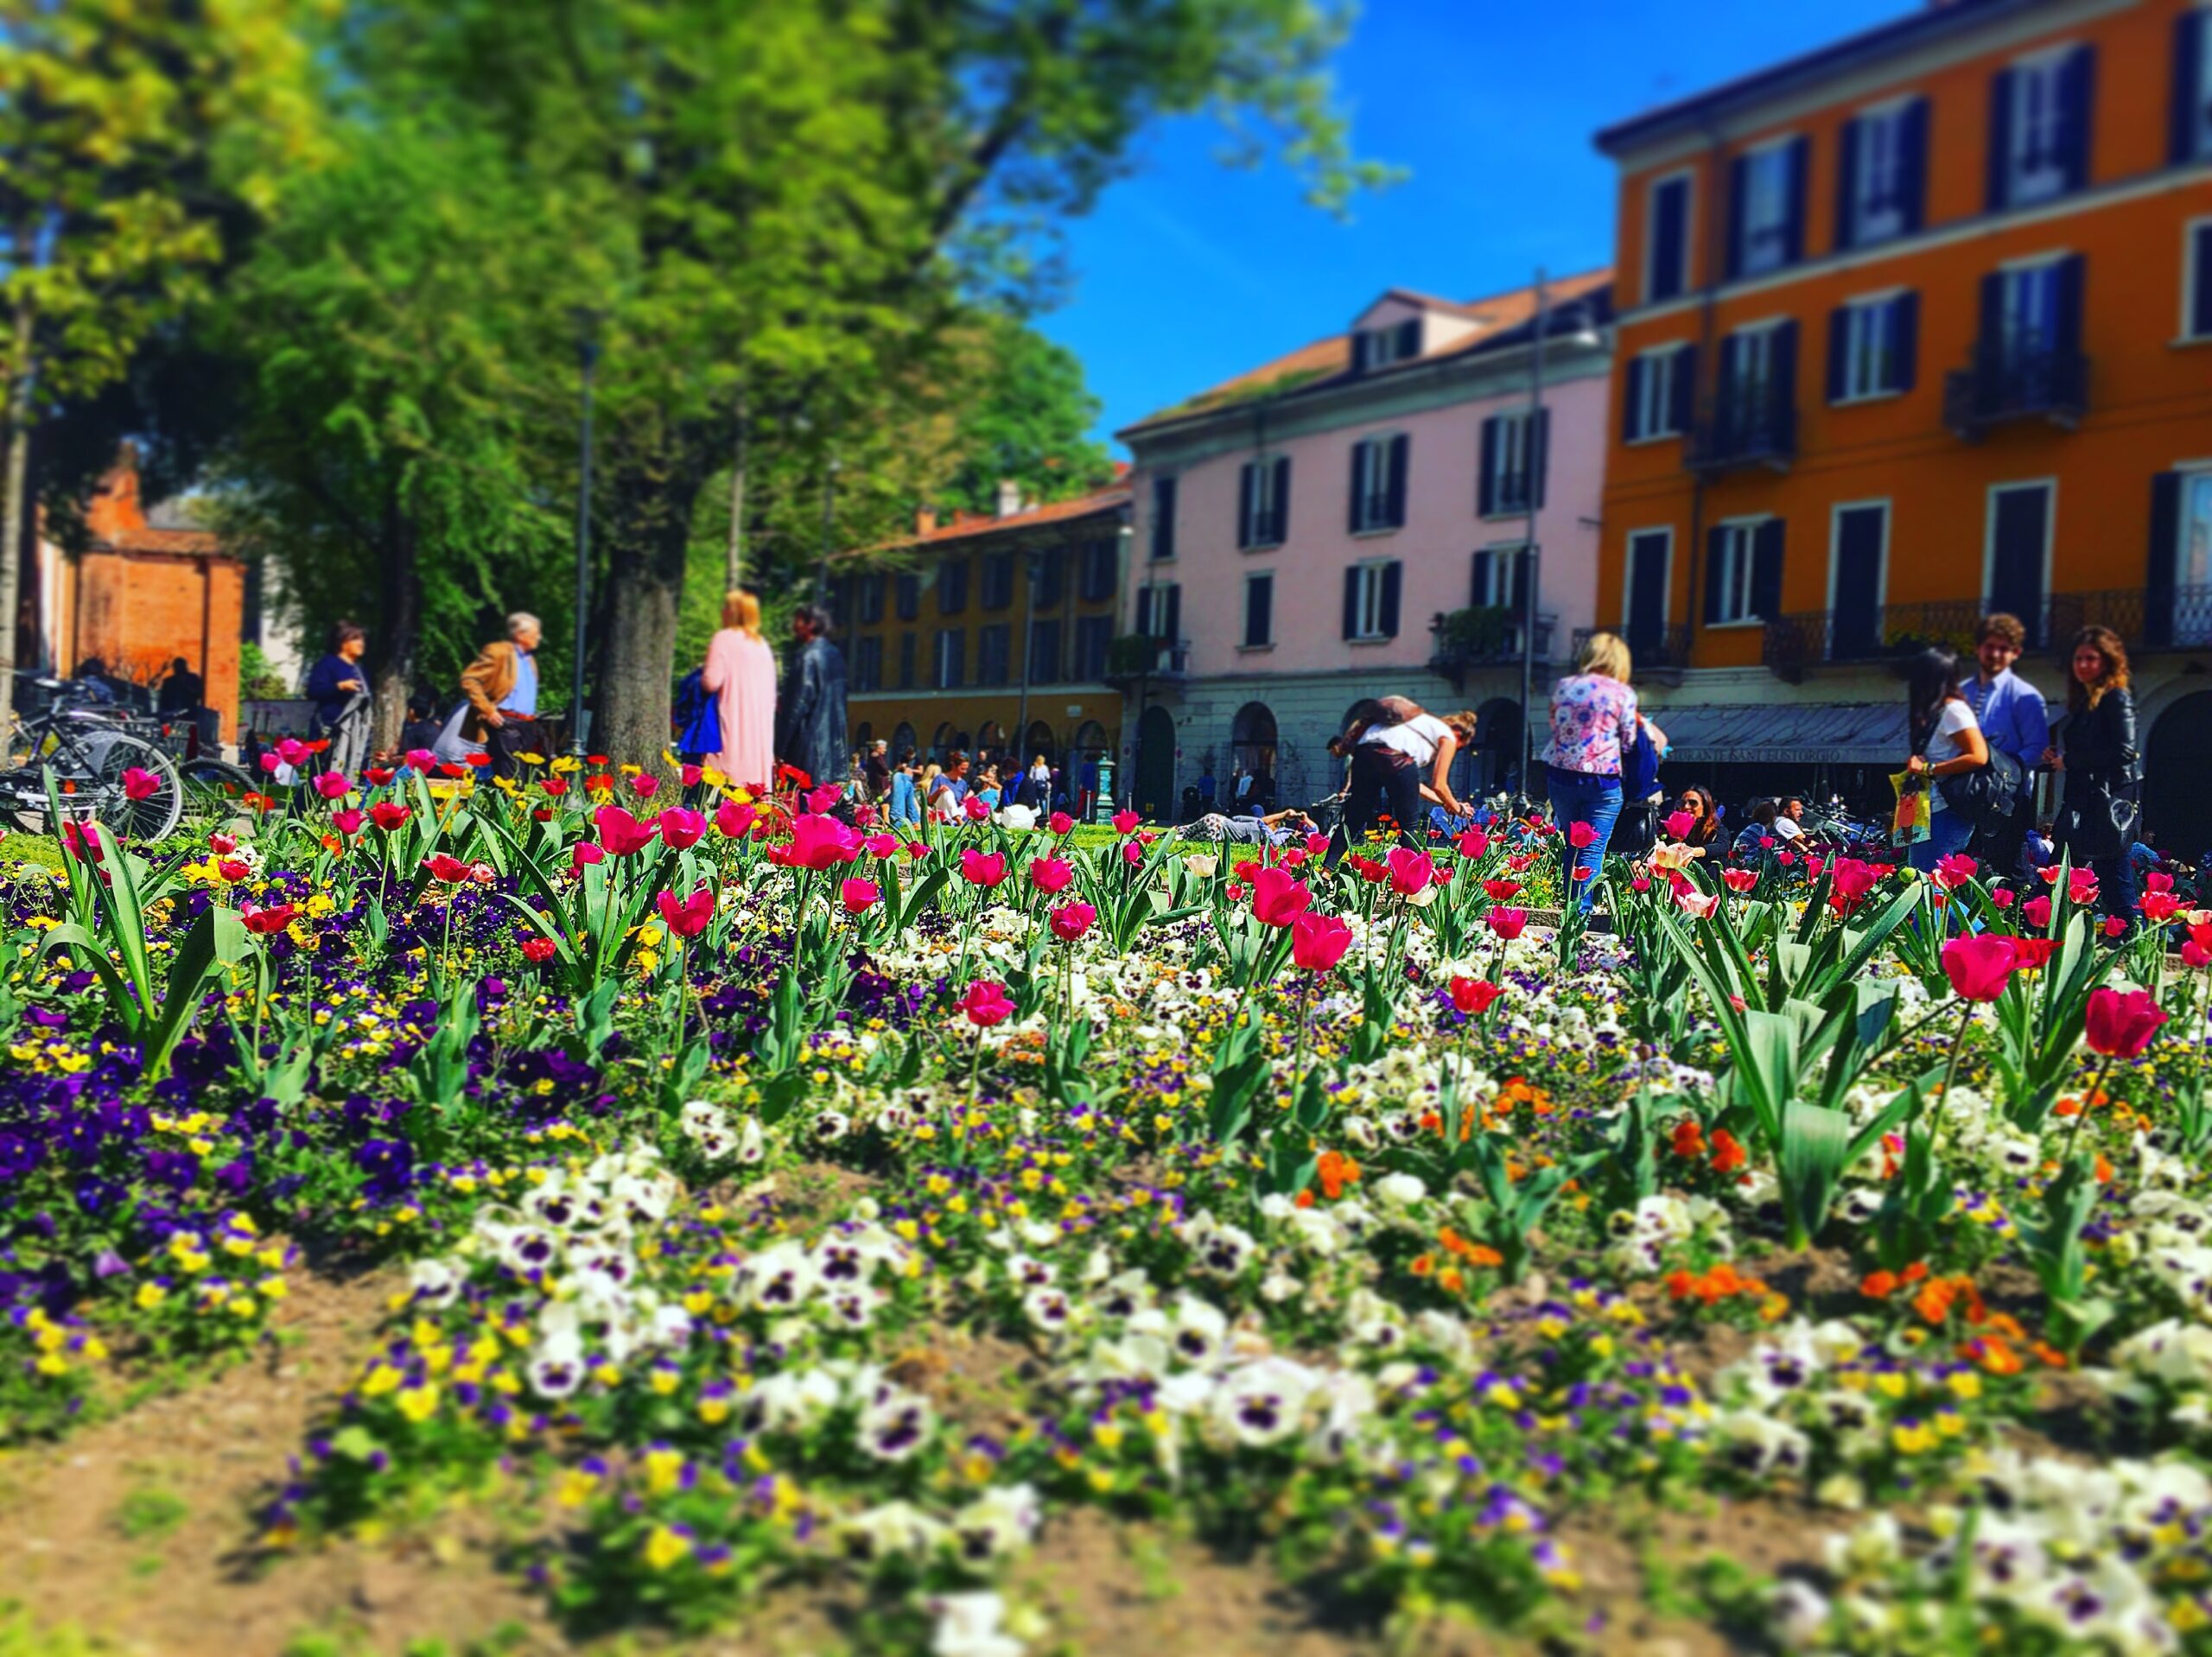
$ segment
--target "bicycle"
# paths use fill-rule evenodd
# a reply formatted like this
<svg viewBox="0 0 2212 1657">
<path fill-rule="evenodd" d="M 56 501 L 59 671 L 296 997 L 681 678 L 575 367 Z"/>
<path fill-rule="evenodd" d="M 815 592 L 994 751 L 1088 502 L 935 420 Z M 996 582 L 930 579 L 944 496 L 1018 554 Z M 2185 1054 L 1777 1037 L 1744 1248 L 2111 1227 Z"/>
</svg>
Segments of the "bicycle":
<svg viewBox="0 0 2212 1657">
<path fill-rule="evenodd" d="M 118 836 L 145 842 L 162 839 L 175 829 L 182 814 L 186 788 L 176 762 L 159 745 L 129 730 L 130 717 L 118 710 L 73 698 L 65 681 L 41 680 L 35 682 L 50 698 L 45 709 L 18 720 L 10 738 L 5 770 L 0 770 L 0 808 L 29 832 L 58 832 L 60 825 L 50 822 L 50 800 L 57 800 L 67 822 L 98 822 Z"/>
</svg>

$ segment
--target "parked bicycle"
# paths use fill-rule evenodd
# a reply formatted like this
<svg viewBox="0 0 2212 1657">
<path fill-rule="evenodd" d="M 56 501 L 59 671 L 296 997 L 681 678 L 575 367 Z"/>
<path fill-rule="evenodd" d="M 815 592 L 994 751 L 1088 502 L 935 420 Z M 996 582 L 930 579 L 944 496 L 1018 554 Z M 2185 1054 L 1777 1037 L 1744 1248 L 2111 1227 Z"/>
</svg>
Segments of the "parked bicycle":
<svg viewBox="0 0 2212 1657">
<path fill-rule="evenodd" d="M 51 822 L 50 799 L 58 801 L 64 818 L 75 822 L 96 821 L 118 836 L 143 841 L 161 840 L 174 830 L 182 814 L 186 786 L 176 761 L 154 740 L 131 732 L 130 716 L 111 706 L 79 697 L 69 682 L 49 679 L 35 682 L 48 700 L 41 712 L 18 718 L 10 734 L 5 769 L 0 771 L 0 812 L 10 813 L 20 826 L 32 832 L 57 832 L 59 825 Z"/>
</svg>

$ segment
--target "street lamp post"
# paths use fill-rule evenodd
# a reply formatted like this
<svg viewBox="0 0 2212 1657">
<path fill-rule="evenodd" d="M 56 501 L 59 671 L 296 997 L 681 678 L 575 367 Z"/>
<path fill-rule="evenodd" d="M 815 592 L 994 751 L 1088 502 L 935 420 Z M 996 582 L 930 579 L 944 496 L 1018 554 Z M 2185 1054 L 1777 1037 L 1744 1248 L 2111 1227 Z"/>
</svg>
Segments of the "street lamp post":
<svg viewBox="0 0 2212 1657">
<path fill-rule="evenodd" d="M 1545 274 L 1540 268 L 1535 277 L 1536 308 L 1532 353 L 1528 446 L 1529 479 L 1526 487 L 1526 524 L 1522 552 L 1523 597 L 1521 694 L 1521 752 L 1519 771 L 1522 798 L 1531 793 L 1533 752 L 1533 694 L 1534 657 L 1540 566 L 1536 523 L 1539 467 L 1548 463 L 1548 454 L 1538 452 L 1543 441 L 1542 413 L 1545 363 L 1545 339 L 1548 321 L 1548 296 Z"/>
<path fill-rule="evenodd" d="M 826 605 L 829 595 L 829 572 L 834 532 L 834 488 L 841 461 L 833 455 L 828 459 L 824 473 L 820 546 L 816 583 L 815 602 L 818 605 Z"/>
<path fill-rule="evenodd" d="M 594 373 L 600 352 L 599 329 L 604 313 L 580 307 L 571 314 L 576 327 L 582 379 L 580 487 L 577 509 L 572 693 L 570 705 L 571 755 L 580 760 L 585 756 L 584 710 L 585 645 L 588 592 L 590 514 L 593 472 L 593 403 Z"/>
</svg>

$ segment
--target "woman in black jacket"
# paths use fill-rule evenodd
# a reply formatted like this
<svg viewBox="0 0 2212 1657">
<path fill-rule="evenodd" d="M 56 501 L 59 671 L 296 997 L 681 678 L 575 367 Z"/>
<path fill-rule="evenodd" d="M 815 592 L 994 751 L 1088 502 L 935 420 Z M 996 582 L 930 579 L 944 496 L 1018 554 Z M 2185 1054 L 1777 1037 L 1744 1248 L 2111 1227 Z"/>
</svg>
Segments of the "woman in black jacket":
<svg viewBox="0 0 2212 1657">
<path fill-rule="evenodd" d="M 2121 638 L 2109 628 L 2090 625 L 2075 635 L 2071 651 L 2068 716 L 2056 754 L 2045 756 L 2063 778 L 2062 801 L 2055 828 L 2056 841 L 2075 867 L 2092 867 L 2097 875 L 2102 908 L 2133 930 L 2137 910 L 2133 873 L 2126 854 L 2135 830 L 2140 760 L 2126 654 Z"/>
</svg>

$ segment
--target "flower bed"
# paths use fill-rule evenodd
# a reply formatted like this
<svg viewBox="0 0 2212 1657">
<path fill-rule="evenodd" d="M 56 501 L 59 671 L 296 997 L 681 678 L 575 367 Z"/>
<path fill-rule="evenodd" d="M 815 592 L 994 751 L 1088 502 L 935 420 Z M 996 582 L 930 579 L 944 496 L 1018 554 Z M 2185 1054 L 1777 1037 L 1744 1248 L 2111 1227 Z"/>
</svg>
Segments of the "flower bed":
<svg viewBox="0 0 2212 1657">
<path fill-rule="evenodd" d="M 1788 1543 L 1757 1571 L 1674 1546 L 1666 1616 L 1806 1650 L 2174 1649 L 2207 1645 L 2209 1485 L 2195 1461 L 2212 1413 L 2212 1210 L 2204 1199 L 2204 918 L 2154 891 L 2143 941 L 2107 947 L 2081 871 L 2012 892 L 1956 859 L 1931 877 L 1792 850 L 1721 872 L 1676 842 L 1603 871 L 1608 932 L 1529 924 L 1574 850 L 1538 822 L 1427 852 L 1194 849 L 1121 819 L 1109 836 L 982 820 L 895 834 L 692 783 L 672 804 L 634 775 L 556 763 L 460 797 L 372 772 L 161 857 L 73 832 L 63 866 L 12 871 L 0 1161 L 11 1225 L 0 1269 L 0 1432 L 21 1445 L 126 1428 L 146 1388 L 208 1387 L 286 1330 L 288 1296 L 368 1268 L 391 1274 L 386 1317 L 253 1500 L 252 1547 L 271 1577 L 489 1501 L 520 1527 L 501 1568 L 561 1628 L 722 1626 L 775 1594 L 838 1594 L 885 1647 L 987 1654 L 1052 1647 L 1069 1609 L 1027 1562 L 1095 1522 L 1149 1528 L 1303 1588 L 1356 1632 L 1475 1622 L 1602 1647 L 1637 1610 L 1609 1562 L 1630 1547 L 1622 1517 L 1750 1508 Z"/>
</svg>

